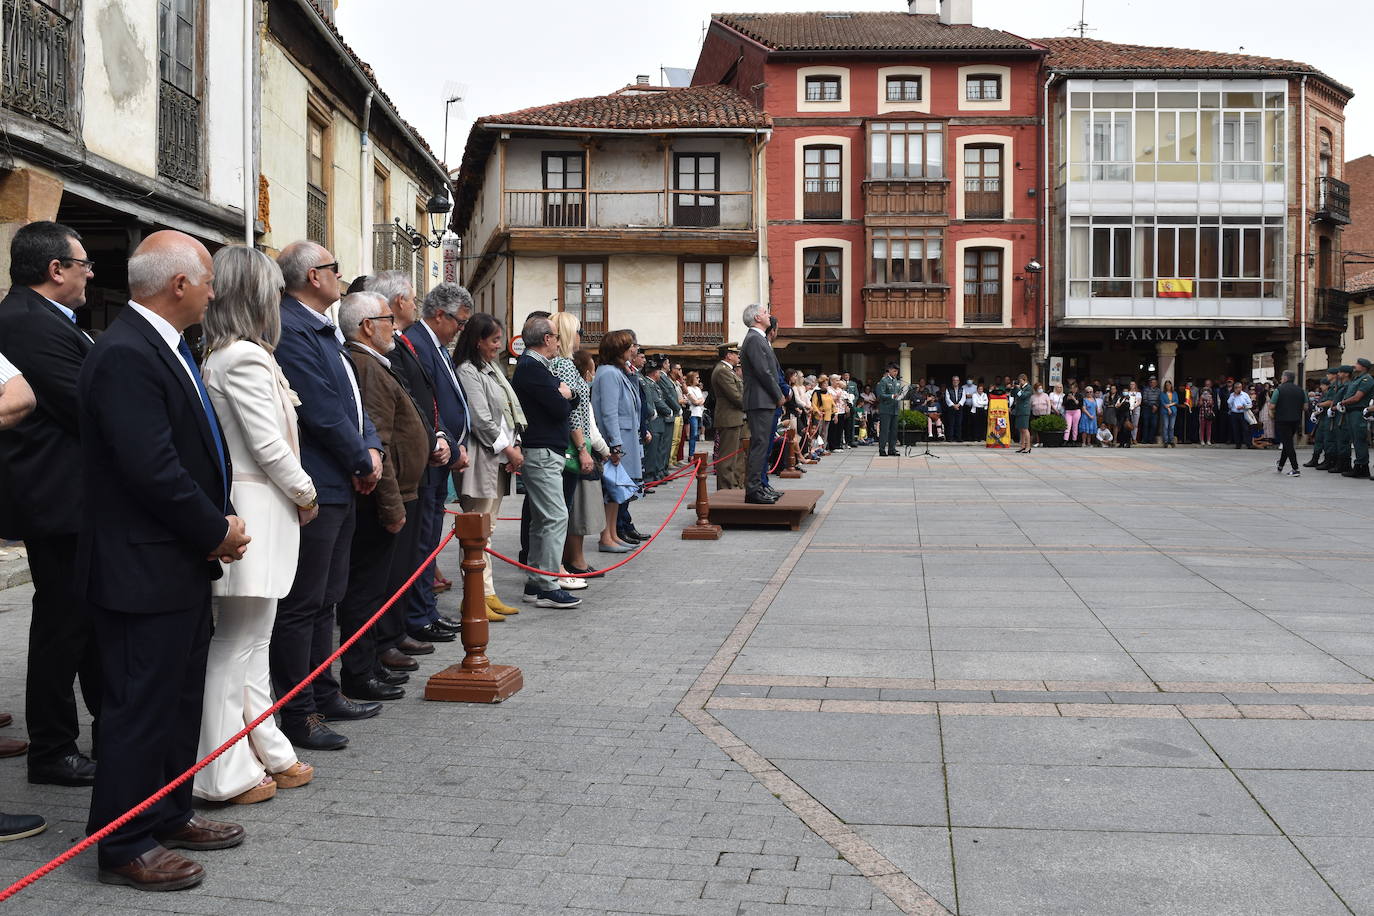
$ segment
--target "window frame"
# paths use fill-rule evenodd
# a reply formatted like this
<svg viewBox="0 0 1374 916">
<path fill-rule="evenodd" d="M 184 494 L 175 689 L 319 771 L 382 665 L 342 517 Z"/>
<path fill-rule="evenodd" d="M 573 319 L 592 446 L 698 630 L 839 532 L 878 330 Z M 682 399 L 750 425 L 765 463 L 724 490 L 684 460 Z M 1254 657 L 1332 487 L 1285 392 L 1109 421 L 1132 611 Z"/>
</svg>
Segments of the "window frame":
<svg viewBox="0 0 1374 916">
<path fill-rule="evenodd" d="M 884 119 L 872 120 L 866 123 L 867 157 L 865 176 L 867 180 L 890 181 L 921 180 L 948 180 L 946 145 L 948 132 L 946 121 L 938 119 Z M 905 137 L 901 144 L 904 158 L 903 167 L 907 174 L 892 174 L 892 156 L 895 145 L 893 137 Z M 921 155 L 916 162 L 921 174 L 910 174 L 910 153 L 913 137 L 921 137 Z M 883 166 L 889 174 L 879 176 L 876 156 L 880 136 L 884 151 Z M 940 174 L 930 174 L 930 147 L 934 136 L 938 153 L 935 168 Z M 889 125 L 901 125 L 901 130 L 890 130 Z M 922 125 L 919 130 L 911 130 L 910 125 Z"/>
<path fill-rule="evenodd" d="M 307 96 L 307 126 L 305 150 L 307 161 L 307 211 L 309 207 L 309 189 L 313 188 L 324 200 L 325 207 L 323 239 L 312 239 L 327 248 L 333 248 L 333 228 L 334 204 L 333 185 L 334 143 L 333 112 L 323 101 L 313 95 Z M 311 147 L 314 128 L 319 128 L 321 146 L 320 151 L 320 183 L 312 181 L 311 164 L 314 157 Z"/>
<path fill-rule="evenodd" d="M 843 219 L 844 209 L 844 147 L 834 143 L 825 142 L 806 145 L 802 147 L 802 219 L 809 221 L 830 221 Z M 808 212 L 808 199 L 814 194 L 835 194 L 834 215 L 813 215 Z M 807 175 L 807 170 L 814 164 L 807 159 L 813 151 L 821 153 L 823 158 L 815 164 L 821 173 L 814 178 Z M 835 186 L 833 190 L 823 190 L 809 191 L 806 184 L 813 181 L 823 183 L 833 182 Z M 837 155 L 834 163 L 825 162 L 824 154 L 831 151 Z M 835 174 L 829 177 L 825 172 L 833 164 Z M 819 201 L 815 204 L 819 207 Z"/>
<path fill-rule="evenodd" d="M 804 325 L 832 325 L 841 323 L 844 318 L 844 288 L 845 280 L 844 249 L 831 245 L 818 245 L 802 248 L 802 280 L 801 301 L 802 321 Z M 807 276 L 813 266 L 819 266 L 824 270 L 835 272 L 833 280 L 823 276 L 814 282 L 826 285 L 833 283 L 835 289 L 833 293 L 811 293 L 807 291 L 807 285 L 812 282 Z M 835 312 L 832 317 L 829 312 L 820 317 L 813 317 L 808 306 L 811 296 L 823 296 L 828 299 L 833 296 Z M 835 257 L 833 263 L 820 264 L 818 259 L 831 254 Z M 811 258 L 813 251 L 817 256 L 816 265 L 812 265 Z"/>
<path fill-rule="evenodd" d="M 158 0 L 158 71 L 160 79 L 193 98 L 199 99 L 202 81 L 199 70 L 203 55 L 201 31 L 203 4 L 197 0 Z M 180 58 L 183 43 L 188 40 L 190 45 L 189 64 L 183 67 Z M 184 86 L 179 78 L 183 70 L 187 73 L 190 87 Z M 183 5 L 190 6 L 190 19 L 183 16 Z"/>
<path fill-rule="evenodd" d="M 999 73 L 985 72 L 977 72 L 964 75 L 964 102 L 1000 102 L 1005 100 L 1003 75 Z M 982 93 L 982 87 L 990 82 L 996 89 L 996 94 L 990 96 Z M 976 81 L 980 88 L 980 94 L 975 96 L 970 93 Z"/>
<path fill-rule="evenodd" d="M 844 80 L 842 75 L 838 73 L 832 74 L 810 74 L 803 77 L 803 101 L 810 103 L 829 103 L 844 102 Z M 812 87 L 830 83 L 834 84 L 834 97 L 825 97 L 824 93 L 813 98 Z"/>
<path fill-rule="evenodd" d="M 725 343 L 730 317 L 729 312 L 730 258 L 683 255 L 678 260 L 678 304 L 677 313 L 679 342 L 685 345 L 697 344 L 704 345 Z M 707 270 L 712 265 L 721 267 L 722 289 L 718 339 L 710 336 L 706 331 L 718 322 L 708 321 L 706 288 L 708 283 Z M 702 294 L 700 305 L 701 320 L 696 322 L 689 321 L 686 314 L 687 299 L 686 294 L 689 270 L 699 269 Z M 701 334 L 693 335 L 688 332 L 693 323 L 703 328 Z"/>
<path fill-rule="evenodd" d="M 587 173 L 588 157 L 585 150 L 549 150 L 541 152 L 541 188 L 544 192 L 541 210 L 541 226 L 556 228 L 585 228 L 588 222 L 589 204 L 588 177 Z M 581 186 L 571 187 L 566 184 L 567 163 L 575 159 L 580 163 Z M 549 165 L 554 159 L 562 162 L 562 168 L 557 174 L 563 177 L 564 183 L 557 187 L 550 187 L 551 172 Z M 550 221 L 550 214 L 558 215 Z"/>
<path fill-rule="evenodd" d="M 865 285 L 871 287 L 896 288 L 948 288 L 945 272 L 946 239 L 943 227 L 911 226 L 872 227 L 866 234 L 866 262 Z M 893 241 L 899 241 L 907 246 L 908 255 L 901 260 L 909 265 L 914 260 L 918 260 L 923 265 L 922 272 L 934 275 L 920 280 L 892 280 Z M 932 239 L 937 244 L 937 257 L 932 259 L 927 256 L 918 259 L 910 258 L 910 243 L 919 239 L 927 252 Z M 886 243 L 886 252 L 883 258 L 885 277 L 879 278 L 877 267 L 877 252 L 879 240 Z"/>
<path fill-rule="evenodd" d="M 883 100 L 889 103 L 918 102 L 924 101 L 924 77 L 920 74 L 913 73 L 909 74 L 890 74 L 885 77 L 884 94 Z M 904 95 L 894 98 L 892 94 L 893 83 L 907 84 L 905 83 L 915 83 L 916 92 L 913 98 Z"/>
<path fill-rule="evenodd" d="M 673 213 L 669 216 L 674 227 L 708 228 L 719 226 L 721 217 L 721 153 L 715 152 L 674 151 L 672 169 L 673 189 Z M 683 160 L 695 160 L 696 166 L 690 173 L 696 186 L 689 190 L 695 192 L 704 191 L 717 192 L 704 196 L 699 193 L 682 194 Z M 714 188 L 701 188 L 701 177 L 710 174 Z M 713 171 L 706 173 L 700 169 L 701 160 L 712 160 Z M 681 221 L 678 216 L 679 209 L 687 216 L 697 216 L 695 220 Z M 695 200 L 694 204 L 682 204 L 683 198 Z"/>
<path fill-rule="evenodd" d="M 1007 250 L 1001 247 L 984 245 L 971 245 L 963 249 L 960 269 L 963 273 L 961 312 L 962 324 L 966 326 L 991 326 L 1004 324 L 1006 317 L 1004 313 L 1006 300 L 1007 270 L 1009 259 Z M 971 297 L 978 303 L 995 302 L 996 320 L 973 320 L 969 307 Z M 989 266 L 986 262 L 991 254 L 995 254 L 997 272 L 995 293 L 988 293 L 983 290 L 983 285 L 989 282 L 982 276 Z M 967 275 L 970 257 L 975 259 L 974 267 L 980 275 L 970 282 Z M 970 293 L 971 283 L 979 285 L 978 293 Z M 993 311 L 981 311 L 975 314 L 982 316 L 991 315 Z"/>
<path fill-rule="evenodd" d="M 596 346 L 609 327 L 609 257 L 570 256 L 558 258 L 557 291 L 557 305 L 560 312 L 568 311 L 577 317 L 582 327 L 582 345 L 587 348 Z M 590 265 L 600 265 L 602 286 L 600 327 L 586 317 L 586 305 L 585 292 L 588 281 L 586 268 Z M 579 308 L 574 312 L 569 309 L 566 294 L 568 279 L 567 268 L 575 265 L 582 267 L 581 280 L 584 297 L 583 301 L 574 304 Z"/>
</svg>

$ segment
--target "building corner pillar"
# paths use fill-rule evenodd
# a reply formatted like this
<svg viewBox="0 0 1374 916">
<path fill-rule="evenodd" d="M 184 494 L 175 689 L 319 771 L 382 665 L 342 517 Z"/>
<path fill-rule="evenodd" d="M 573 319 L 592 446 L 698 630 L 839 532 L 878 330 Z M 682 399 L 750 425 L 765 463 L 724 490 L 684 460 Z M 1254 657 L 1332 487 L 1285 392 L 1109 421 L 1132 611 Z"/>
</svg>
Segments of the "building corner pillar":
<svg viewBox="0 0 1374 916">
<path fill-rule="evenodd" d="M 0 277 L 8 278 L 10 245 L 18 230 L 29 223 L 42 220 L 56 220 L 62 197 L 64 184 L 60 178 L 50 173 L 29 167 L 20 167 L 0 177 Z M 7 286 L 7 282 L 0 282 L 0 286 Z"/>
<path fill-rule="evenodd" d="M 1161 389 L 1166 381 L 1173 383 L 1177 386 L 1175 378 L 1175 368 L 1178 343 L 1170 341 L 1157 342 L 1156 373 Z"/>
<path fill-rule="evenodd" d="M 901 379 L 907 386 L 914 382 L 912 375 L 912 349 L 907 343 L 901 343 L 898 348 L 899 354 L 899 374 Z"/>
</svg>

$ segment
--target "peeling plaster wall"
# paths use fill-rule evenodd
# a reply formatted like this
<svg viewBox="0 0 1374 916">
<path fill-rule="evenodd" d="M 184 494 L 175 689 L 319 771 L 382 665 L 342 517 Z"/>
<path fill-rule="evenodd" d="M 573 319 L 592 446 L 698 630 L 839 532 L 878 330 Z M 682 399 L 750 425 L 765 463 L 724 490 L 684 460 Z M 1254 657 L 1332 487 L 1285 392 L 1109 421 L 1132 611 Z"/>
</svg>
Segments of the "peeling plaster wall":
<svg viewBox="0 0 1374 916">
<path fill-rule="evenodd" d="M 157 76 L 157 3 L 111 1 L 83 7 L 86 61 L 82 91 L 85 99 L 83 134 L 84 143 L 92 151 L 144 175 L 156 176 L 157 164 L 158 81 Z"/>
</svg>

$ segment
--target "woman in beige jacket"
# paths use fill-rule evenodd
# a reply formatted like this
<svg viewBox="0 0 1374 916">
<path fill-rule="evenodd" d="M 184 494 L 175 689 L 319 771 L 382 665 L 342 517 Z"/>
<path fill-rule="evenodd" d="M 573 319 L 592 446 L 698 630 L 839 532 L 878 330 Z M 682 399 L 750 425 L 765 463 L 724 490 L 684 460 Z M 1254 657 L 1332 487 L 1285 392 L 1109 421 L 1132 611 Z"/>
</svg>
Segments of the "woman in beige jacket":
<svg viewBox="0 0 1374 916">
<path fill-rule="evenodd" d="M 202 368 L 205 384 L 223 428 L 225 446 L 233 463 L 232 502 L 252 534 L 254 551 L 224 569 L 224 576 L 213 584 L 216 626 L 209 650 L 199 755 L 207 755 L 272 704 L 267 654 L 278 601 L 290 591 L 295 575 L 301 527 L 317 515 L 315 486 L 300 464 L 295 395 L 271 355 L 280 337 L 279 305 L 283 282 L 279 269 L 266 255 L 246 247 L 225 247 L 213 257 L 216 294 L 204 322 L 207 355 Z M 272 798 L 278 788 L 305 785 L 313 776 L 313 768 L 299 761 L 291 744 L 271 717 L 194 777 L 194 794 L 201 799 L 248 804 Z"/>
</svg>

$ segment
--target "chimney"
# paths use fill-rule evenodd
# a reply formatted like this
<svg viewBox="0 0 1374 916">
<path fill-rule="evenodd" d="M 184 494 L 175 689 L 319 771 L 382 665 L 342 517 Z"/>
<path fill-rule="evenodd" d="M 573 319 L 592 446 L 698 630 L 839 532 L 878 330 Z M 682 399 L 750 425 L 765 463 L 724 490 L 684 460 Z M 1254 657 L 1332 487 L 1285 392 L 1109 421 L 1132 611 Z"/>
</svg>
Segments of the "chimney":
<svg viewBox="0 0 1374 916">
<path fill-rule="evenodd" d="M 645 86 L 650 86 L 650 76 L 645 74 L 641 74 L 636 76 L 636 85 Z"/>
<path fill-rule="evenodd" d="M 972 0 L 940 0 L 940 22 L 945 25 L 972 25 Z"/>
<path fill-rule="evenodd" d="M 909 13 L 913 15 L 934 15 L 939 13 L 939 0 L 908 0 Z"/>
</svg>

